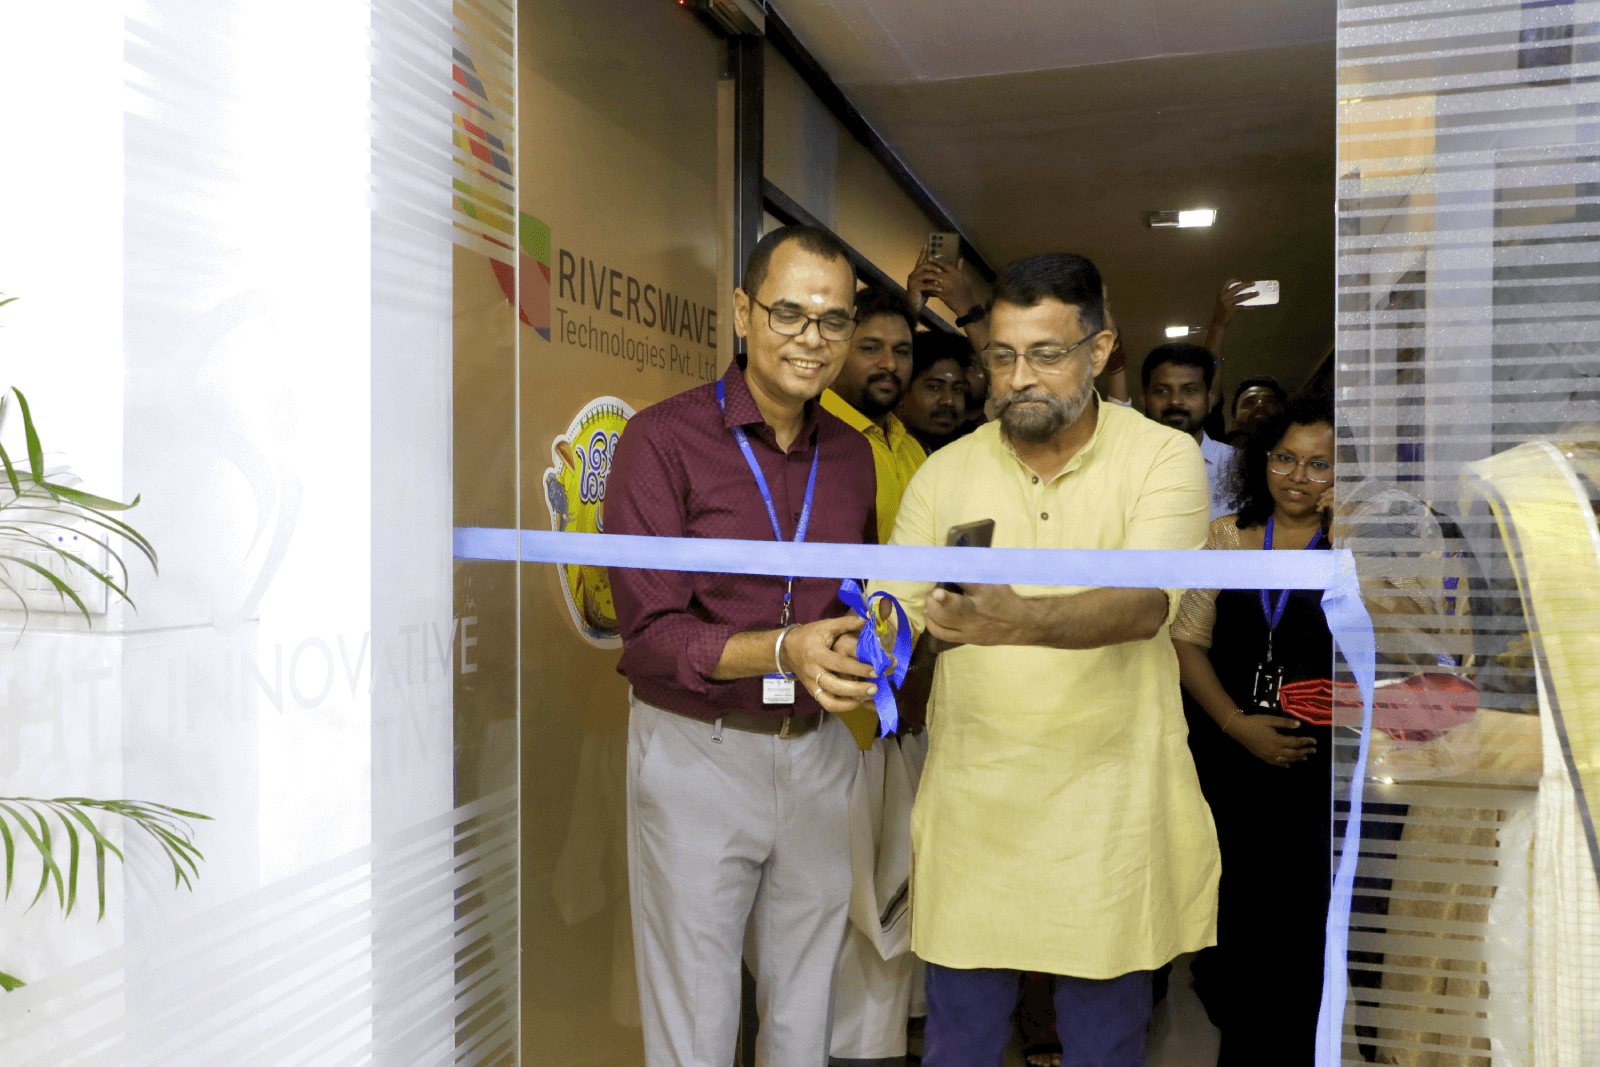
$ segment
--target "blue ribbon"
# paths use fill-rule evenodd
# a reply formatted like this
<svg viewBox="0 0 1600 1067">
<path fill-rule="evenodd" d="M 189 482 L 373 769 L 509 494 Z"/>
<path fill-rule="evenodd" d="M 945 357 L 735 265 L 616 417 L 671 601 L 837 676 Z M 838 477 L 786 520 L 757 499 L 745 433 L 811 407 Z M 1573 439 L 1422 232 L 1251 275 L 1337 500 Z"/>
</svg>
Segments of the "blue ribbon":
<svg viewBox="0 0 1600 1067">
<path fill-rule="evenodd" d="M 857 641 L 856 654 L 859 661 L 873 668 L 878 684 L 874 699 L 880 725 L 880 736 L 892 736 L 898 728 L 898 712 L 892 689 L 896 689 L 903 685 L 911 653 L 911 629 L 903 606 L 889 593 L 880 590 L 866 597 L 856 580 L 846 578 L 841 583 L 838 597 L 867 623 Z M 876 638 L 876 606 L 882 600 L 887 600 L 893 607 L 897 617 L 897 632 L 892 664 L 888 653 Z"/>
<path fill-rule="evenodd" d="M 1372 621 L 1362 599 L 1353 556 L 1347 550 L 1314 554 L 1334 557 L 1339 569 L 1321 598 L 1324 614 L 1335 643 L 1359 685 L 1363 706 L 1357 753 L 1349 785 L 1349 810 L 1331 894 L 1326 929 L 1323 987 L 1315 1050 L 1315 1067 L 1338 1067 L 1342 1062 L 1342 1032 L 1348 994 L 1347 954 L 1354 879 L 1357 872 L 1363 812 L 1363 796 L 1372 727 L 1372 705 L 1375 676 L 1375 636 Z"/>
<path fill-rule="evenodd" d="M 1323 589 L 1322 605 L 1332 636 L 1361 688 L 1363 708 L 1357 756 L 1348 798 L 1350 809 L 1332 890 L 1326 930 L 1325 968 L 1315 1056 L 1316 1067 L 1338 1067 L 1348 990 L 1347 959 L 1351 901 L 1359 853 L 1365 772 L 1369 755 L 1376 638 L 1362 599 L 1353 558 L 1348 550 L 1320 552 L 1167 550 L 1076 550 L 857 545 L 633 536 L 465 527 L 453 530 L 456 559 L 561 563 L 679 571 L 850 579 L 861 574 L 889 580 L 1075 587 L 1275 589 Z M 909 643 L 909 629 L 902 624 L 900 634 Z M 897 657 L 903 670 L 910 656 Z"/>
<path fill-rule="evenodd" d="M 865 545 L 812 542 L 800 544 L 735 539 L 685 538 L 465 527 L 454 530 L 454 555 L 457 559 L 562 563 L 697 572 L 846 579 L 870 576 L 875 580 L 946 581 L 958 583 L 1147 588 L 1328 589 L 1334 584 L 1338 570 L 1335 552 L 1163 550 L 1096 550 L 993 548 L 976 551 L 969 548 Z"/>
</svg>

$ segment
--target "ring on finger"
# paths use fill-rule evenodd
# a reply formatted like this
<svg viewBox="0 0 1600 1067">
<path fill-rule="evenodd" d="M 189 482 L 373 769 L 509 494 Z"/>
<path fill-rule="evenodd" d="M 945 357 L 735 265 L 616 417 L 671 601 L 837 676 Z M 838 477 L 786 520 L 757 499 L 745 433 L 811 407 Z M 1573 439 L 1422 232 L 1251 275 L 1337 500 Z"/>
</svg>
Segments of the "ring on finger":
<svg viewBox="0 0 1600 1067">
<path fill-rule="evenodd" d="M 818 693 L 822 692 L 822 686 L 821 679 L 826 670 L 823 669 L 819 669 L 815 676 L 815 686 Z"/>
</svg>

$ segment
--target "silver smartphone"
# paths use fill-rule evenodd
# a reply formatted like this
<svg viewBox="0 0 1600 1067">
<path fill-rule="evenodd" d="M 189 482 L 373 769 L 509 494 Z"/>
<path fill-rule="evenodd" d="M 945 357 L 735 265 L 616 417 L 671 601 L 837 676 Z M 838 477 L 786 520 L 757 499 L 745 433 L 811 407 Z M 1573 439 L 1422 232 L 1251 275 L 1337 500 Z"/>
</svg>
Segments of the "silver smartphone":
<svg viewBox="0 0 1600 1067">
<path fill-rule="evenodd" d="M 929 235 L 927 243 L 927 258 L 954 265 L 960 258 L 960 235 L 952 232 L 934 232 Z"/>
<path fill-rule="evenodd" d="M 1251 283 L 1251 287 L 1256 291 L 1256 295 L 1252 297 L 1239 302 L 1239 307 L 1275 305 L 1279 303 L 1280 289 L 1279 282 L 1275 280 L 1264 280 Z"/>
</svg>

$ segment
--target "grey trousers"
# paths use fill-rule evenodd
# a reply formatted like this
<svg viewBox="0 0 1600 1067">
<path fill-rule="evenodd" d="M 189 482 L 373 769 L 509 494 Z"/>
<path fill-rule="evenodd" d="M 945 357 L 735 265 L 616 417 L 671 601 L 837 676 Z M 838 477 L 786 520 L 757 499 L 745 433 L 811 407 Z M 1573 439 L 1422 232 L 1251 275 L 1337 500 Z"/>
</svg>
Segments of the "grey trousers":
<svg viewBox="0 0 1600 1067">
<path fill-rule="evenodd" d="M 627 778 L 628 849 L 631 902 L 647 1067 L 730 1067 L 734 1059 L 740 1012 L 740 963 L 748 925 L 753 942 L 760 1026 L 756 1062 L 764 1067 L 826 1067 L 836 966 L 843 938 L 851 884 L 848 803 L 858 752 L 846 726 L 831 714 L 810 734 L 792 739 L 722 729 L 631 699 Z"/>
</svg>

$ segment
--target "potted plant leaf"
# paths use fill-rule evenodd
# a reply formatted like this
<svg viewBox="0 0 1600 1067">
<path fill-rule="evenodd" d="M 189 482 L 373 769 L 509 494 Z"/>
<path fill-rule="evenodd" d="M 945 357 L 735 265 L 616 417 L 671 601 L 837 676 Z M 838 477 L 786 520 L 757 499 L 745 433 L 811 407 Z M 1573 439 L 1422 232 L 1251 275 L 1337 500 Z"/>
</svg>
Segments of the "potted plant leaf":
<svg viewBox="0 0 1600 1067">
<path fill-rule="evenodd" d="M 77 577 L 129 602 L 127 565 L 117 547 L 136 552 L 156 568 L 157 554 L 148 540 L 116 515 L 137 505 L 140 499 L 124 504 L 90 494 L 65 484 L 60 472 L 46 469 L 44 452 L 24 393 L 15 388 L 0 396 L 0 429 L 13 402 L 21 419 L 27 458 L 17 462 L 0 446 L 0 602 L 15 600 L 25 612 L 20 642 L 32 617 L 24 591 L 28 577 L 40 581 L 93 626 L 91 610 L 70 578 Z M 187 820 L 210 817 L 156 803 L 68 796 L 54 798 L 0 797 L 0 840 L 4 849 L 5 898 L 12 894 L 18 851 L 37 853 L 42 869 L 30 909 L 52 890 L 66 917 L 77 903 L 80 872 L 93 856 L 100 919 L 105 915 L 107 855 L 123 861 L 124 853 L 101 829 L 95 818 L 113 817 L 154 839 L 172 866 L 175 884 L 191 887 L 202 857 Z M 0 989 L 11 991 L 25 983 L 0 970 Z M 104 552 L 107 563 L 85 557 L 84 544 Z"/>
</svg>

